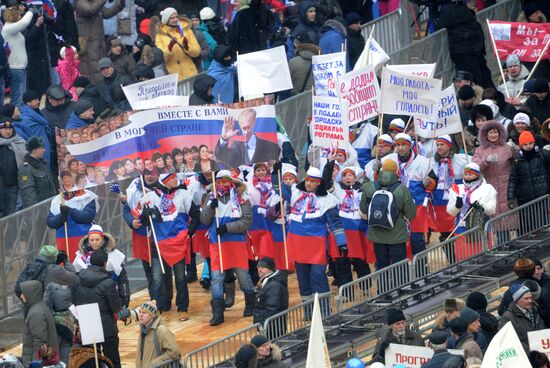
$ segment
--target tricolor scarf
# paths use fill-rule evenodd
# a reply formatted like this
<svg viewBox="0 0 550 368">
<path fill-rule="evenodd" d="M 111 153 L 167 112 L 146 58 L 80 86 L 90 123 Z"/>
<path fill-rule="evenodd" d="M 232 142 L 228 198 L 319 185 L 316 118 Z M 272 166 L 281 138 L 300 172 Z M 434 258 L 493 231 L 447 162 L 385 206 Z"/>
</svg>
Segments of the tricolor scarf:
<svg viewBox="0 0 550 368">
<path fill-rule="evenodd" d="M 442 199 L 448 199 L 448 191 L 454 181 L 454 172 L 451 158 L 441 158 L 439 163 L 437 175 L 438 177 L 437 189 L 445 191 Z"/>
<path fill-rule="evenodd" d="M 217 196 L 218 200 L 228 194 L 230 195 L 231 211 L 231 218 L 241 218 L 241 212 L 240 203 L 241 203 L 239 194 L 237 193 L 237 189 L 232 182 L 233 188 L 226 187 L 220 188 L 216 187 Z M 210 200 L 215 199 L 213 194 L 211 191 L 210 196 Z M 221 191 L 218 189 L 223 189 Z"/>
<path fill-rule="evenodd" d="M 414 151 L 413 153 L 411 150 L 409 159 L 405 162 L 402 162 L 400 157 L 398 155 L 399 166 L 399 170 L 398 175 L 399 173 L 400 182 L 407 187 L 409 186 L 409 183 L 408 168 L 413 161 L 415 157 Z"/>
<path fill-rule="evenodd" d="M 340 207 L 340 212 L 342 212 L 346 214 L 351 214 L 355 213 L 358 209 L 358 204 L 356 200 L 355 192 L 356 191 L 352 188 L 348 189 L 345 189 L 345 195 L 342 201 L 342 203 Z"/>
<path fill-rule="evenodd" d="M 260 203 L 257 205 L 259 206 L 258 213 L 265 214 L 267 206 L 267 202 L 273 193 L 271 179 L 268 174 L 265 178 L 260 179 L 255 176 L 253 178 L 253 184 L 255 189 L 257 189 L 260 194 Z"/>
<path fill-rule="evenodd" d="M 471 196 L 473 192 L 481 186 L 482 182 L 481 176 L 479 179 L 473 182 L 469 183 L 464 182 L 464 191 L 465 197 L 466 197 L 464 201 L 463 206 L 459 215 L 459 223 L 466 220 L 465 219 L 465 218 L 471 204 Z"/>
<path fill-rule="evenodd" d="M 174 191 L 174 192 L 170 194 L 166 194 L 161 192 L 156 194 L 160 195 L 160 202 L 159 207 L 160 213 L 164 216 L 172 215 L 173 213 L 177 211 L 176 207 L 173 202 L 173 198 L 177 192 L 178 191 Z"/>
<path fill-rule="evenodd" d="M 302 222 L 302 218 L 305 214 L 306 219 L 320 217 L 320 208 L 318 199 L 315 193 L 306 192 L 302 192 L 302 194 L 295 202 L 292 208 L 290 218 L 295 221 Z"/>
</svg>

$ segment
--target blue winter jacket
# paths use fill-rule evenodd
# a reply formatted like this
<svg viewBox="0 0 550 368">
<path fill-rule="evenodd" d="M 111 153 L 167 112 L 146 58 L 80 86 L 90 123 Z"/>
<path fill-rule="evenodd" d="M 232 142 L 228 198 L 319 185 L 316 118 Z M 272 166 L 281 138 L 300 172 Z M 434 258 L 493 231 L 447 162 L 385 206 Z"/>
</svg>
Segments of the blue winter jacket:
<svg viewBox="0 0 550 368">
<path fill-rule="evenodd" d="M 14 123 L 17 134 L 26 140 L 33 136 L 42 137 L 45 145 L 45 150 L 44 159 L 46 162 L 48 168 L 51 168 L 50 156 L 51 148 L 51 130 L 48 121 L 41 112 L 33 109 L 25 104 L 20 107 L 21 115 L 20 117 L 21 121 Z"/>
</svg>

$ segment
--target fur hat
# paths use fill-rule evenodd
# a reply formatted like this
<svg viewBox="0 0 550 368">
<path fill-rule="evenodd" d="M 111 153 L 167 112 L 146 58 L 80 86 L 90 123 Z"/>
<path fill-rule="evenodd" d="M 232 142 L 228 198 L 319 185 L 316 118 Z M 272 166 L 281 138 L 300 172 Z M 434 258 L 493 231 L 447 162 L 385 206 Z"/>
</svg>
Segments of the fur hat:
<svg viewBox="0 0 550 368">
<path fill-rule="evenodd" d="M 465 304 L 465 303 L 462 299 L 456 298 L 447 298 L 444 300 L 443 307 L 444 311 L 448 312 L 453 311 L 459 311 L 464 308 Z"/>
<path fill-rule="evenodd" d="M 476 291 L 475 291 L 468 296 L 466 300 L 466 306 L 476 311 L 485 311 L 487 307 L 487 300 L 484 294 L 480 292 Z"/>
<path fill-rule="evenodd" d="M 404 313 L 400 310 L 396 308 L 389 308 L 387 311 L 387 325 L 391 325 L 397 322 L 406 320 Z"/>
<path fill-rule="evenodd" d="M 171 7 L 167 7 L 162 11 L 160 12 L 161 20 L 162 24 L 168 24 L 168 21 L 169 19 L 174 13 L 177 14 L 177 10 L 176 9 Z"/>
<path fill-rule="evenodd" d="M 36 149 L 43 147 L 45 147 L 44 139 L 42 137 L 34 136 L 28 139 L 26 143 L 26 148 L 29 153 Z"/>
<path fill-rule="evenodd" d="M 519 278 L 531 278 L 535 271 L 535 263 L 529 258 L 520 258 L 518 259 L 517 259 L 513 266 L 514 271 L 518 277 Z"/>
</svg>

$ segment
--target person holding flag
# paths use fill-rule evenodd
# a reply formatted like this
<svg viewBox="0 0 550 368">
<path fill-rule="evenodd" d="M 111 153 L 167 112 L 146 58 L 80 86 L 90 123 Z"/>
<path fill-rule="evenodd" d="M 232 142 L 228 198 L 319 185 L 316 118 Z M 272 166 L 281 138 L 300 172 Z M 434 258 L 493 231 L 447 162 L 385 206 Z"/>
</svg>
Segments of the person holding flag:
<svg viewBox="0 0 550 368">
<path fill-rule="evenodd" d="M 393 153 L 393 141 L 392 137 L 388 134 L 383 134 L 377 138 L 376 145 L 377 155 L 378 159 L 371 160 L 365 165 L 364 170 L 365 176 L 368 180 L 373 181 L 377 179 L 379 170 L 381 169 L 381 162 L 382 158 Z"/>
<path fill-rule="evenodd" d="M 47 224 L 49 228 L 56 229 L 56 243 L 59 250 L 65 251 L 71 262 L 75 260 L 74 256 L 79 248 L 79 242 L 83 236 L 87 235 L 90 228 L 94 222 L 99 208 L 98 197 L 96 194 L 86 189 L 80 189 L 74 187 L 67 191 L 62 192 L 52 199 L 47 219 Z"/>
<path fill-rule="evenodd" d="M 246 239 L 245 233 L 250 227 L 252 223 L 252 208 L 246 192 L 246 186 L 239 180 L 233 178 L 228 170 L 221 170 L 216 174 L 209 200 L 202 208 L 200 218 L 202 224 L 210 226 L 208 231 L 210 242 L 211 270 L 212 275 L 211 284 L 211 292 L 212 298 L 211 302 L 213 318 L 209 321 L 211 326 L 215 326 L 224 322 L 224 288 L 225 272 L 231 270 L 236 274 L 241 289 L 244 293 L 245 301 L 245 307 L 243 317 L 252 317 L 255 300 L 254 286 L 248 271 L 248 263 Z"/>
</svg>

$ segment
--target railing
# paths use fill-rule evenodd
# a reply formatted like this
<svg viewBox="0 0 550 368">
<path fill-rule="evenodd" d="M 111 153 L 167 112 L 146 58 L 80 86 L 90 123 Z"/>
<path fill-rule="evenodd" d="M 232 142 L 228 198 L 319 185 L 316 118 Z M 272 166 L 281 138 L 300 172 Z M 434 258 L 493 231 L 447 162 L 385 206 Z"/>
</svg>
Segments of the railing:
<svg viewBox="0 0 550 368">
<path fill-rule="evenodd" d="M 405 259 L 368 275 L 341 286 L 338 291 L 337 303 L 339 311 L 367 302 L 378 296 L 389 292 L 399 288 L 407 284 L 411 281 L 411 267 L 408 260 Z"/>
<path fill-rule="evenodd" d="M 194 82 L 197 77 L 201 74 L 205 74 L 206 73 L 201 73 L 194 76 L 185 79 L 179 82 L 178 83 L 177 90 L 177 94 L 181 96 L 191 96 L 194 90 L 193 85 Z"/>
<path fill-rule="evenodd" d="M 262 334 L 262 327 L 258 324 L 254 324 L 223 338 L 198 349 L 192 351 L 186 354 L 184 358 L 184 367 L 189 368 L 206 368 L 214 366 L 223 362 L 229 361 L 233 357 L 240 347 L 246 344 L 249 344 L 252 338 L 257 335 Z"/>
<path fill-rule="evenodd" d="M 311 299 L 291 307 L 285 311 L 279 313 L 266 319 L 264 323 L 264 335 L 270 340 L 274 340 L 283 335 L 291 333 L 299 329 L 309 326 L 311 323 L 311 318 L 313 307 L 314 299 Z M 320 308 L 324 318 L 327 316 L 333 311 L 335 311 L 334 300 L 332 293 L 329 292 L 319 295 Z"/>
<path fill-rule="evenodd" d="M 409 25 L 404 26 L 404 24 L 408 20 L 407 15 L 408 11 L 403 4 L 400 8 L 363 25 L 362 28 L 362 34 L 365 40 L 367 40 L 374 26 L 373 37 L 388 55 L 397 51 L 412 41 L 412 34 Z"/>
<path fill-rule="evenodd" d="M 514 209 L 490 219 L 485 225 L 485 232 L 487 236 L 488 242 L 493 247 L 498 247 L 507 242 L 514 239 L 550 226 L 550 195 L 547 195 L 515 208 Z"/>
<path fill-rule="evenodd" d="M 436 245 L 416 254 L 413 259 L 412 266 L 413 269 L 412 274 L 415 280 L 434 273 L 440 272 L 456 264 L 460 263 L 481 253 L 487 250 L 487 240 L 484 232 L 480 227 L 476 227 Z"/>
</svg>

